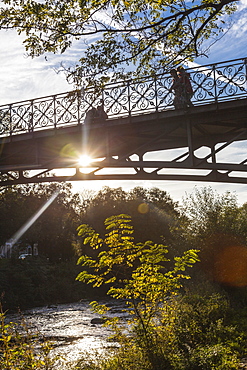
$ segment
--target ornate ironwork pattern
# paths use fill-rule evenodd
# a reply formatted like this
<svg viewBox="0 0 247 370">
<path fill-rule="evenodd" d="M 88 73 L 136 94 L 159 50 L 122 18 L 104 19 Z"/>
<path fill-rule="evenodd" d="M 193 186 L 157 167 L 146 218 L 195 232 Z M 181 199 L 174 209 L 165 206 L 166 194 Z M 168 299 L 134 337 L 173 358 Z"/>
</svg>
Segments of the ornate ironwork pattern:
<svg viewBox="0 0 247 370">
<path fill-rule="evenodd" d="M 173 94 L 170 90 L 172 83 L 171 75 L 168 72 L 161 75 L 150 77 L 111 84 L 106 85 L 104 89 L 100 92 L 96 92 L 91 89 L 84 91 L 74 91 L 12 104 L 0 106 L 0 136 L 6 136 L 39 130 L 46 128 L 56 128 L 68 125 L 74 125 L 83 124 L 86 112 L 94 106 L 96 107 L 103 98 L 105 110 L 110 118 L 123 117 L 160 111 L 170 109 L 174 109 L 173 104 Z M 243 58 L 211 65 L 201 66 L 187 69 L 192 83 L 194 93 L 192 99 L 194 105 L 198 105 L 243 98 L 247 98 L 247 58 Z"/>
</svg>

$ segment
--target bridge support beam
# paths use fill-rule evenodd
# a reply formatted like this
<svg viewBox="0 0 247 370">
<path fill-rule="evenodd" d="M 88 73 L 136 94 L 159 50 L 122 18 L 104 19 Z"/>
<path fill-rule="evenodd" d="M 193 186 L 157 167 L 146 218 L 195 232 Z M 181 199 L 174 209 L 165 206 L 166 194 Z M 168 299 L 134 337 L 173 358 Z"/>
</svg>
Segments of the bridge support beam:
<svg viewBox="0 0 247 370">
<path fill-rule="evenodd" d="M 1 149 L 0 162 L 0 186 L 40 182 L 98 180 L 150 180 L 196 181 L 209 182 L 247 183 L 247 99 L 195 107 L 188 110 L 171 110 L 132 117 L 131 123 L 128 118 L 111 120 L 91 126 L 83 125 L 78 125 L 60 129 L 44 130 L 8 137 L 0 138 Z M 78 162 L 80 155 L 86 153 L 92 158 L 92 162 L 87 168 L 81 169 Z M 231 147 L 239 145 L 243 154 L 238 161 L 231 155 Z"/>
</svg>

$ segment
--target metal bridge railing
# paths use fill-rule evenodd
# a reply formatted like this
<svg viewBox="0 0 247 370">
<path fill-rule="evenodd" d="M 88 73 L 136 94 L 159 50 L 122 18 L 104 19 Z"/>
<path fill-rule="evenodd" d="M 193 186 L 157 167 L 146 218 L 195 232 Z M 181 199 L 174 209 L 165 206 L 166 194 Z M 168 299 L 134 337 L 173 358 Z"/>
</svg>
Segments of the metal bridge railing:
<svg viewBox="0 0 247 370">
<path fill-rule="evenodd" d="M 86 112 L 93 106 L 97 106 L 103 98 L 105 111 L 107 112 L 109 118 L 123 117 L 173 109 L 173 102 L 174 96 L 170 89 L 172 82 L 172 76 L 167 72 L 153 77 L 148 76 L 138 80 L 121 81 L 113 84 L 109 84 L 99 93 L 91 89 L 59 94 L 0 106 L 0 136 L 9 136 L 49 128 L 57 128 L 70 125 L 83 124 Z M 247 58 L 243 58 L 209 65 L 201 66 L 190 68 L 186 70 L 190 75 L 191 82 L 194 92 L 192 100 L 194 105 L 199 105 L 245 98 L 247 97 Z"/>
</svg>

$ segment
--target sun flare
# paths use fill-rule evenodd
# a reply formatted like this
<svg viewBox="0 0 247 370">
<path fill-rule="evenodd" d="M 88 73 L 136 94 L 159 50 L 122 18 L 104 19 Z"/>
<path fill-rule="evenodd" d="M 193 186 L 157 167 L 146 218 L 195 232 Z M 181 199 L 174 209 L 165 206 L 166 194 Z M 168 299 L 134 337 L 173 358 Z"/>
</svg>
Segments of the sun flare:
<svg viewBox="0 0 247 370">
<path fill-rule="evenodd" d="M 79 165 L 82 167 L 86 167 L 91 163 L 92 159 L 92 158 L 87 155 L 81 155 L 78 160 Z"/>
</svg>

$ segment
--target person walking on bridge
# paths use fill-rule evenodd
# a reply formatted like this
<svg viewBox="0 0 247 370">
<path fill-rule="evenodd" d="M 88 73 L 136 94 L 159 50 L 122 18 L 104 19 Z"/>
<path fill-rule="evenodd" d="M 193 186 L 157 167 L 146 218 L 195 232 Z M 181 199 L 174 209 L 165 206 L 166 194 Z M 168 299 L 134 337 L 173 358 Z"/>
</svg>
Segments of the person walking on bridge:
<svg viewBox="0 0 247 370">
<path fill-rule="evenodd" d="M 182 93 L 184 97 L 184 106 L 185 108 L 194 106 L 193 105 L 193 103 L 191 101 L 192 95 L 193 97 L 193 89 L 190 81 L 190 77 L 189 73 L 185 71 L 185 69 L 181 66 L 180 65 L 177 69 L 177 74 L 179 79 L 182 86 Z"/>
<path fill-rule="evenodd" d="M 100 102 L 100 105 L 97 106 L 97 112 L 99 117 L 101 121 L 105 121 L 108 117 L 108 116 L 104 109 L 104 102 L 102 99 Z"/>
<path fill-rule="evenodd" d="M 174 93 L 174 97 L 173 104 L 176 110 L 177 109 L 184 108 L 185 104 L 185 100 L 183 92 L 183 87 L 181 79 L 179 78 L 176 70 L 171 68 L 170 73 L 172 77 L 172 85 L 169 90 L 169 92 L 173 91 Z"/>
</svg>

